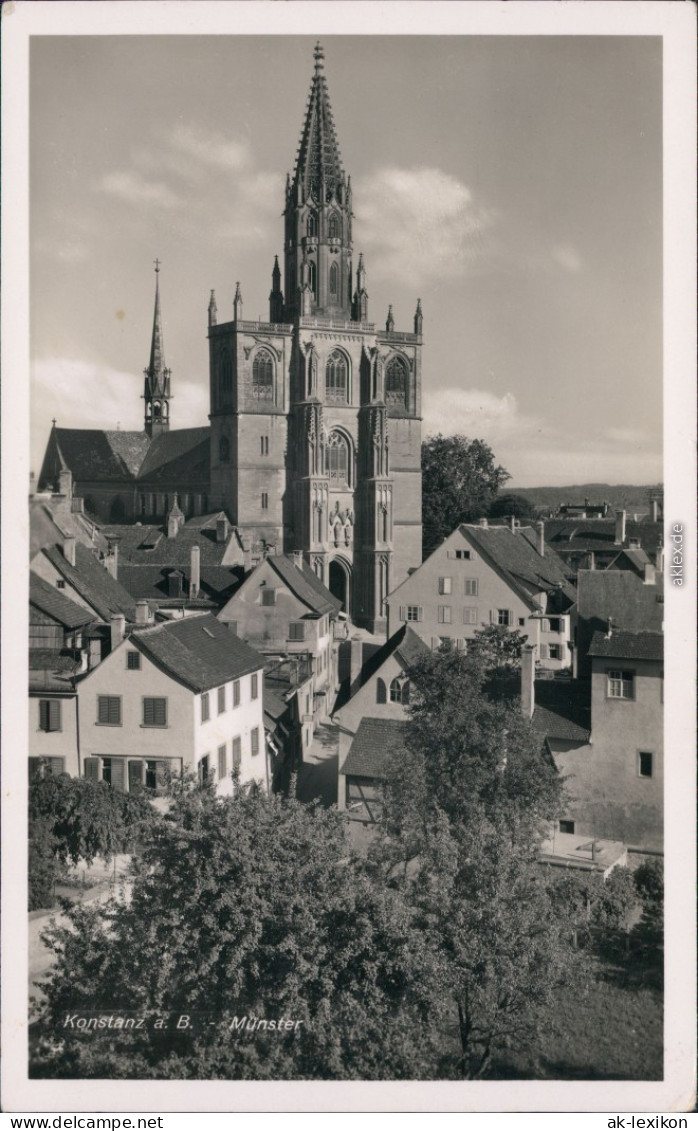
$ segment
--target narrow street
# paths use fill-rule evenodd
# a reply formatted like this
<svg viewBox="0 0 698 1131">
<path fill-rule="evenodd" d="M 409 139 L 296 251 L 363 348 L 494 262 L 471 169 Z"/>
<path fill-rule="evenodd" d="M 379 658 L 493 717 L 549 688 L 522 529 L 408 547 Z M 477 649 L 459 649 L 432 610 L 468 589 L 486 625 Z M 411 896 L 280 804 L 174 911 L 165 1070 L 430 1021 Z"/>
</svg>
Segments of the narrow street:
<svg viewBox="0 0 698 1131">
<path fill-rule="evenodd" d="M 312 744 L 305 758 L 298 777 L 296 794 L 298 798 L 306 803 L 318 798 L 326 808 L 337 804 L 338 752 L 338 728 L 331 724 L 321 724 L 315 733 Z"/>
</svg>

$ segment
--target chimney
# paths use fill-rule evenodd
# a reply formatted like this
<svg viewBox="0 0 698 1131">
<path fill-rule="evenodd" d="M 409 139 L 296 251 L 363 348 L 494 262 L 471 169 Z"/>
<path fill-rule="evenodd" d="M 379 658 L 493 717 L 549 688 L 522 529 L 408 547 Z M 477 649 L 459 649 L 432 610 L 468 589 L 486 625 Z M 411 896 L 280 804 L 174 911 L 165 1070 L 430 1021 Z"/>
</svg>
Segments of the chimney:
<svg viewBox="0 0 698 1131">
<path fill-rule="evenodd" d="M 58 493 L 70 500 L 72 499 L 72 474 L 70 470 L 66 468 L 59 472 L 58 481 Z"/>
<path fill-rule="evenodd" d="M 613 627 L 613 618 L 608 616 L 607 622 L 606 639 L 610 639 L 612 637 Z"/>
<path fill-rule="evenodd" d="M 652 497 L 651 502 L 651 520 L 654 524 L 658 521 L 659 513 L 658 499 Z"/>
<path fill-rule="evenodd" d="M 69 536 L 64 539 L 62 549 L 63 555 L 68 563 L 74 568 L 76 564 L 76 538 L 73 536 Z"/>
<path fill-rule="evenodd" d="M 644 564 L 644 585 L 655 585 L 655 567 L 650 561 Z"/>
<path fill-rule="evenodd" d="M 104 563 L 105 567 L 116 580 L 118 579 L 118 537 L 110 537 L 108 541 L 108 548 Z"/>
<path fill-rule="evenodd" d="M 571 660 L 572 679 L 578 679 L 578 650 L 576 644 L 570 642 Z"/>
<path fill-rule="evenodd" d="M 71 513 L 84 514 L 84 501 L 83 497 L 79 496 L 74 496 L 71 501 Z"/>
<path fill-rule="evenodd" d="M 517 524 L 515 515 L 513 515 L 509 517 L 509 522 L 510 528 L 512 533 L 516 533 Z"/>
<path fill-rule="evenodd" d="M 537 548 L 538 552 L 541 557 L 545 556 L 545 523 L 541 521 L 536 524 L 537 536 Z"/>
<path fill-rule="evenodd" d="M 657 547 L 655 558 L 655 565 L 657 572 L 662 573 L 664 572 L 664 554 L 663 543 L 660 537 Z"/>
<path fill-rule="evenodd" d="M 224 516 L 218 518 L 216 524 L 216 542 L 220 544 L 225 543 L 228 537 L 228 522 L 226 517 Z"/>
<path fill-rule="evenodd" d="M 144 627 L 148 624 L 150 617 L 150 613 L 147 600 L 141 599 L 136 602 L 136 620 L 135 622 L 137 627 Z"/>
<path fill-rule="evenodd" d="M 482 527 L 483 528 L 487 528 L 488 526 L 488 520 L 485 516 L 484 518 L 480 518 L 478 521 L 478 526 Z"/>
<path fill-rule="evenodd" d="M 190 575 L 190 582 L 189 595 L 191 599 L 198 597 L 200 588 L 200 547 L 196 543 L 191 550 Z"/>
<path fill-rule="evenodd" d="M 621 545 L 624 543 L 626 536 L 626 512 L 624 509 L 616 511 L 615 538 L 615 545 Z"/>
<path fill-rule="evenodd" d="M 121 642 L 124 638 L 125 634 L 125 615 L 118 613 L 111 616 L 111 650 L 113 651 Z"/>
<path fill-rule="evenodd" d="M 534 686 L 535 672 L 535 656 L 536 650 L 535 645 L 525 644 L 521 652 L 521 710 L 525 717 L 531 718 L 533 714 L 535 705 L 535 690 Z"/>
</svg>

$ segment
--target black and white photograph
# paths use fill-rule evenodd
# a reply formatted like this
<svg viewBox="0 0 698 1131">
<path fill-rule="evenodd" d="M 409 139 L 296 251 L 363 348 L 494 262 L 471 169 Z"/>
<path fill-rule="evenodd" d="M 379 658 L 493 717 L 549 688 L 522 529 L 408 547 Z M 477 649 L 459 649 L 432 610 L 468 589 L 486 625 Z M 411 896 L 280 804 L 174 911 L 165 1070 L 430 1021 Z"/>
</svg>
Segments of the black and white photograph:
<svg viewBox="0 0 698 1131">
<path fill-rule="evenodd" d="M 4 919 L 21 924 L 4 943 L 5 1111 L 691 1111 L 695 1103 L 695 721 L 695 422 L 694 151 L 695 7 L 678 3 L 33 3 L 3 6 L 3 671 Z"/>
</svg>

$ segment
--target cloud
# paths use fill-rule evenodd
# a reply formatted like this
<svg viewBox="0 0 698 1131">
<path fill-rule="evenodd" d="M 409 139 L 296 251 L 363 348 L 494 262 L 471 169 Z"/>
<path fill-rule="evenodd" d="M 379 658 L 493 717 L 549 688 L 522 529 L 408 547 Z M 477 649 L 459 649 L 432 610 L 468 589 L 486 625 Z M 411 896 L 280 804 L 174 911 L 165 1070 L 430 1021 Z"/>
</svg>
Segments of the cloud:
<svg viewBox="0 0 698 1131">
<path fill-rule="evenodd" d="M 101 363 L 69 358 L 40 358 L 32 366 L 31 426 L 32 448 L 32 467 L 38 474 L 53 417 L 60 427 L 140 430 L 143 426 L 142 375 L 116 370 Z M 178 380 L 174 390 L 176 398 L 172 407 L 174 427 L 193 427 L 207 424 L 208 390 L 192 383 Z"/>
<path fill-rule="evenodd" d="M 533 417 L 521 413 L 514 395 L 508 392 L 499 397 L 495 394 L 475 389 L 470 390 L 451 387 L 424 393 L 423 418 L 423 430 L 425 434 L 439 432 L 445 435 L 464 434 L 471 438 L 482 439 L 491 444 L 497 444 L 513 436 L 521 437 L 522 433 L 533 435 L 540 426 Z"/>
<path fill-rule="evenodd" d="M 453 278 L 463 275 L 484 250 L 483 233 L 493 222 L 494 214 L 474 204 L 470 190 L 453 176 L 437 168 L 421 167 L 406 169 L 383 166 L 357 184 L 356 199 L 361 202 L 357 215 L 362 237 L 362 247 L 370 258 L 370 270 L 383 277 L 393 278 L 397 275 L 410 284 L 425 283 L 433 279 Z"/>
<path fill-rule="evenodd" d="M 251 166 L 251 153 L 248 141 L 227 138 L 218 132 L 207 131 L 189 126 L 178 126 L 169 137 L 170 145 L 176 150 L 199 163 L 230 170 L 242 170 Z"/>
<path fill-rule="evenodd" d="M 149 181 L 138 172 L 134 170 L 116 171 L 105 175 L 98 185 L 102 191 L 108 194 L 122 199 L 130 204 L 172 208 L 180 205 L 180 199 L 177 195 L 169 186 L 162 182 Z"/>
<path fill-rule="evenodd" d="M 635 445 L 644 443 L 646 440 L 646 434 L 643 429 L 631 427 L 610 427 L 605 430 L 605 436 L 614 443 L 625 445 Z"/>
<path fill-rule="evenodd" d="M 582 260 L 579 254 L 574 247 L 568 244 L 561 244 L 553 247 L 551 253 L 553 260 L 567 271 L 571 273 L 578 273 L 582 268 Z"/>
</svg>

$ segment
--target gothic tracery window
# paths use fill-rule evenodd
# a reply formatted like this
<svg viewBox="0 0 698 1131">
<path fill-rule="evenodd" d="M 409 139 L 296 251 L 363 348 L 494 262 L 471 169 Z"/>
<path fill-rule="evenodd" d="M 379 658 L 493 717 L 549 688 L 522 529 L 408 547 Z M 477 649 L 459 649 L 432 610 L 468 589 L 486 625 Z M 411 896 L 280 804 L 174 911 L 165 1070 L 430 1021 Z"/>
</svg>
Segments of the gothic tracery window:
<svg viewBox="0 0 698 1131">
<path fill-rule="evenodd" d="M 255 356 L 252 369 L 252 388 L 253 394 L 257 399 L 273 400 L 273 392 L 274 364 L 270 353 L 262 348 Z"/>
<path fill-rule="evenodd" d="M 386 403 L 406 407 L 408 382 L 407 377 L 407 371 L 404 361 L 398 357 L 393 357 L 387 364 L 385 376 L 385 395 Z"/>
<path fill-rule="evenodd" d="M 328 229 L 328 234 L 329 238 L 341 238 L 341 222 L 339 218 L 336 214 L 332 214 L 329 220 Z"/>
<path fill-rule="evenodd" d="M 308 236 L 313 237 L 317 236 L 317 217 L 315 213 L 312 212 L 308 214 L 306 228 Z"/>
<path fill-rule="evenodd" d="M 326 369 L 326 397 L 327 401 L 347 402 L 347 388 L 348 368 L 345 356 L 339 351 L 335 351 L 329 357 Z"/>
<path fill-rule="evenodd" d="M 325 471 L 329 478 L 336 483 L 345 485 L 349 483 L 349 445 L 345 437 L 340 433 L 333 431 L 329 435 L 325 449 Z"/>
<path fill-rule="evenodd" d="M 338 294 L 339 284 L 339 272 L 337 263 L 333 263 L 330 268 L 329 277 L 329 295 L 335 298 Z"/>
</svg>

